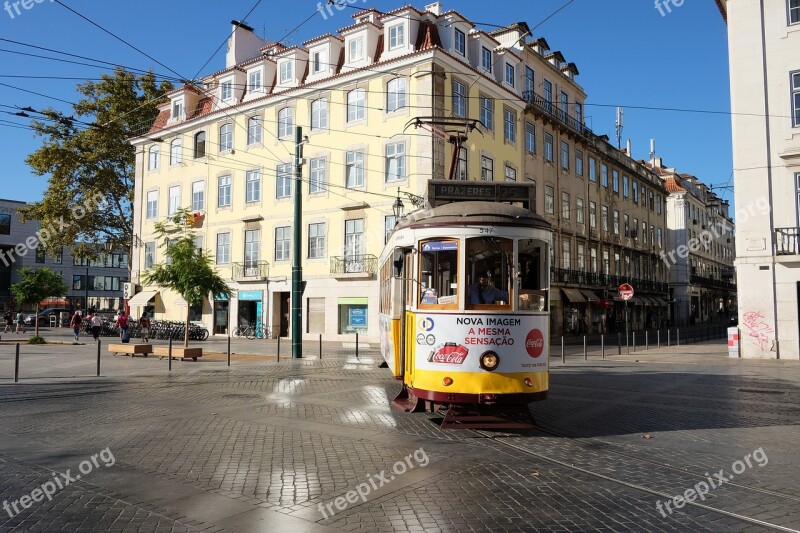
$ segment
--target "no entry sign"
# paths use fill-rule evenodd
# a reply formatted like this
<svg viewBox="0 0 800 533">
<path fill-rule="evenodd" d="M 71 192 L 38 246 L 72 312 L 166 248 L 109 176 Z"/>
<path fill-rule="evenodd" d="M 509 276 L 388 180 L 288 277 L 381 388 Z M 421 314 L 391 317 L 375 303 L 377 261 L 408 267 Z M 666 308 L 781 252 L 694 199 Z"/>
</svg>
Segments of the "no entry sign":
<svg viewBox="0 0 800 533">
<path fill-rule="evenodd" d="M 622 284 L 619 288 L 618 293 L 620 298 L 626 301 L 630 300 L 634 295 L 634 288 L 629 284 Z"/>
</svg>

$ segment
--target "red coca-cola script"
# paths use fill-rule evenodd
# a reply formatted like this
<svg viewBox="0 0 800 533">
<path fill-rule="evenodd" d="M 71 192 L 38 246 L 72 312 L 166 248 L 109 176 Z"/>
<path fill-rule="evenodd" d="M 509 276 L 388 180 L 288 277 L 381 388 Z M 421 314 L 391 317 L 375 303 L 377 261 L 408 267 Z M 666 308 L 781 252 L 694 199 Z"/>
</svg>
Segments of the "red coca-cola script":
<svg viewBox="0 0 800 533">
<path fill-rule="evenodd" d="M 431 353 L 429 360 L 430 362 L 448 364 L 461 365 L 465 360 L 468 354 L 468 349 L 462 345 L 457 345 L 454 343 L 448 343 Z"/>
<path fill-rule="evenodd" d="M 538 329 L 533 329 L 527 335 L 526 337 L 525 348 L 530 357 L 537 358 L 542 355 L 544 347 L 544 340 L 542 332 Z"/>
</svg>

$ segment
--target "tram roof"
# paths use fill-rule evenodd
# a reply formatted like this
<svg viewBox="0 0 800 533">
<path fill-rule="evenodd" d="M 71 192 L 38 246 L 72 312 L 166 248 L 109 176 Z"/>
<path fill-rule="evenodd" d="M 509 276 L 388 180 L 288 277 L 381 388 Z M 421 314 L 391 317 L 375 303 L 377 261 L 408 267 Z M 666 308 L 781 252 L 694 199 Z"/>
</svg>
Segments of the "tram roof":
<svg viewBox="0 0 800 533">
<path fill-rule="evenodd" d="M 546 219 L 527 209 L 507 204 L 495 202 L 464 201 L 462 202 L 453 202 L 430 209 L 423 209 L 410 214 L 400 220 L 396 229 L 432 225 L 465 225 L 488 224 L 532 227 L 550 230 L 552 226 Z"/>
</svg>

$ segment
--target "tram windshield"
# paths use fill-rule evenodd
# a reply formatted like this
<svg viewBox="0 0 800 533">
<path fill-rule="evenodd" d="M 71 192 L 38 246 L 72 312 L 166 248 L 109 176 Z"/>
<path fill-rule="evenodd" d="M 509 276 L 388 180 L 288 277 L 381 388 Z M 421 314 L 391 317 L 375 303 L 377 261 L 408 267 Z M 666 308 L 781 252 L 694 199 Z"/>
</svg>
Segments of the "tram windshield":
<svg viewBox="0 0 800 533">
<path fill-rule="evenodd" d="M 511 306 L 510 296 L 512 289 L 511 281 L 513 244 L 511 239 L 492 237 L 477 237 L 466 240 L 467 282 L 469 289 L 466 296 L 468 307 L 484 305 Z"/>
<path fill-rule="evenodd" d="M 458 285 L 458 242 L 453 240 L 437 240 L 421 242 L 421 248 L 419 300 L 419 305 L 423 307 L 429 305 L 457 305 Z"/>
</svg>

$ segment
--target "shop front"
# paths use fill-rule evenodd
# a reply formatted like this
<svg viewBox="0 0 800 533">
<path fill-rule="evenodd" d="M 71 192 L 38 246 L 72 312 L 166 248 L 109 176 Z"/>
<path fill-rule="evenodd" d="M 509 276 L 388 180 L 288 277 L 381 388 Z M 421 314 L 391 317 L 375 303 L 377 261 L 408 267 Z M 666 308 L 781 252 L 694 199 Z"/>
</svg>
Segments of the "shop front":
<svg viewBox="0 0 800 533">
<path fill-rule="evenodd" d="M 258 290 L 254 291 L 238 291 L 238 327 L 254 326 L 263 323 L 263 291 Z"/>
<path fill-rule="evenodd" d="M 338 309 L 338 334 L 368 334 L 368 297 L 341 297 L 337 299 Z"/>
<path fill-rule="evenodd" d="M 229 324 L 230 308 L 230 304 L 229 297 L 222 295 L 214 295 L 213 312 L 213 334 L 218 334 L 225 335 L 229 333 L 228 322 Z"/>
</svg>

